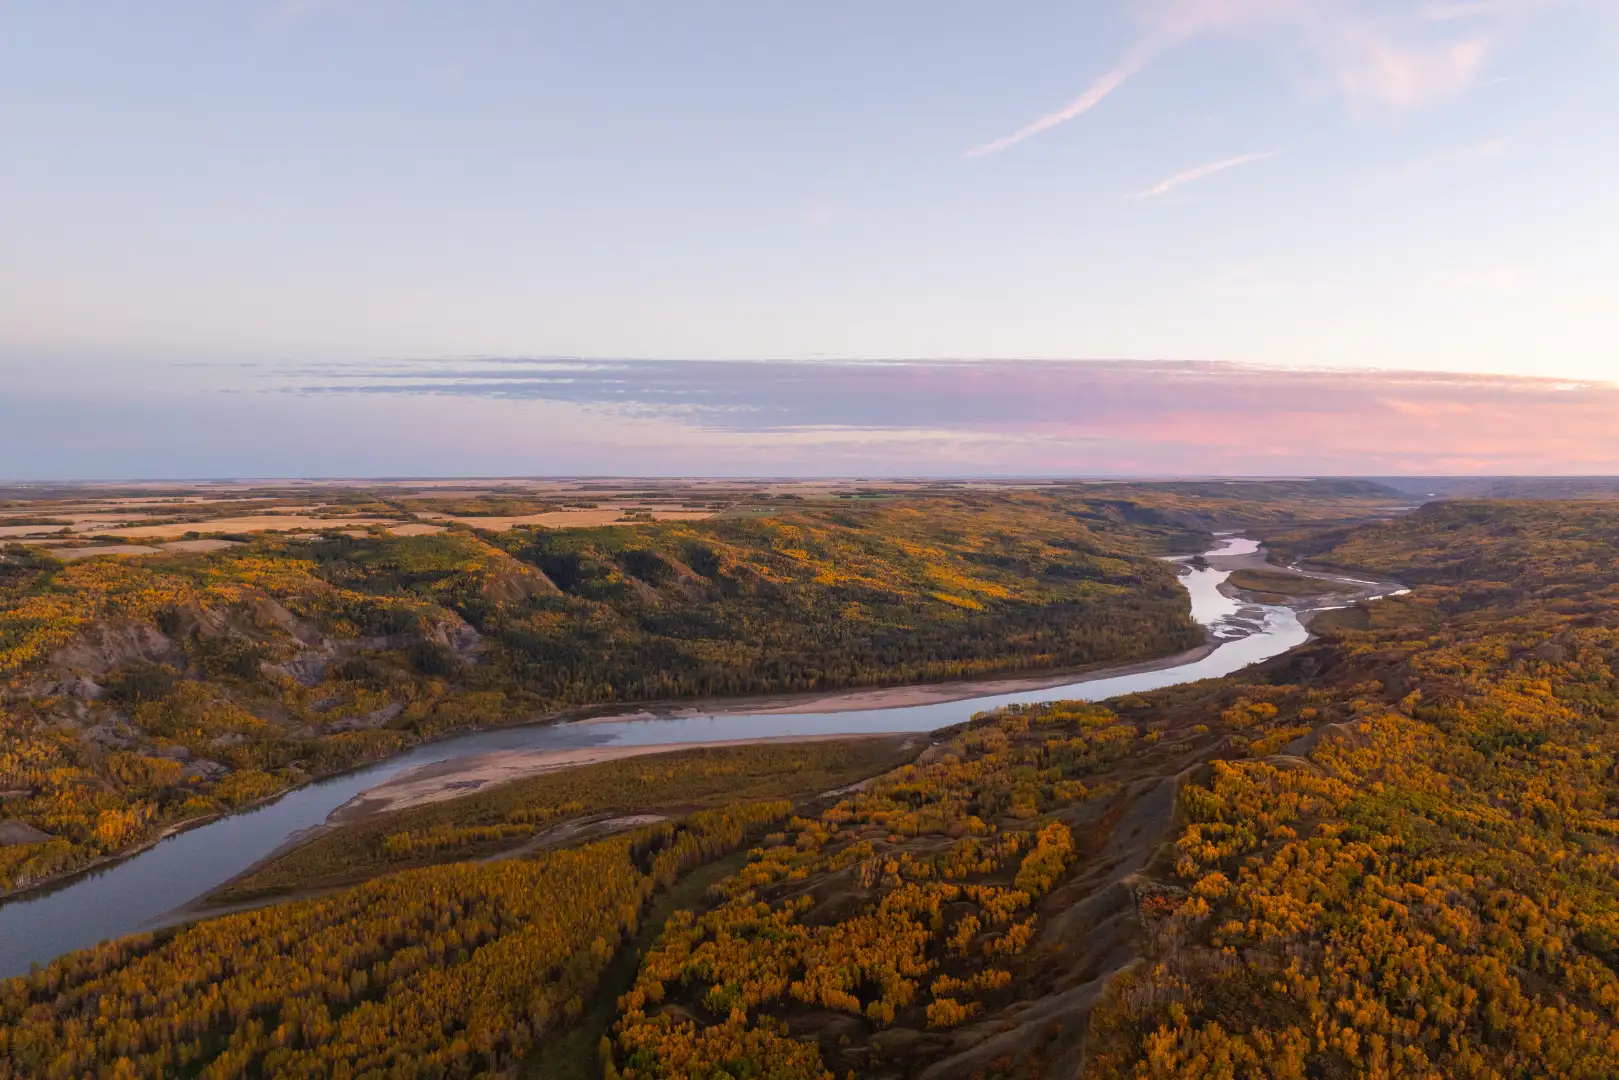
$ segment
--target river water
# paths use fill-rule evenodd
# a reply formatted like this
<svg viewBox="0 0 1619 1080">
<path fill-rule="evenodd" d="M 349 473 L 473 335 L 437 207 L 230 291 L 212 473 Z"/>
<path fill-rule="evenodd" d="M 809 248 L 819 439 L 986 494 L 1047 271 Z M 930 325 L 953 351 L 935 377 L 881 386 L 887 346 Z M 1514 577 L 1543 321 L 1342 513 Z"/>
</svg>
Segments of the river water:
<svg viewBox="0 0 1619 1080">
<path fill-rule="evenodd" d="M 1303 644 L 1309 637 L 1295 612 L 1285 607 L 1242 605 L 1217 591 L 1230 572 L 1184 565 L 1180 578 L 1190 595 L 1193 616 L 1220 642 L 1215 650 L 1199 660 L 1155 670 L 1080 681 L 1073 684 L 913 706 L 824 713 L 738 713 L 532 725 L 469 734 L 429 744 L 364 769 L 293 790 L 273 803 L 176 834 L 135 856 L 0 907 L 0 978 L 22 973 L 61 954 L 134 932 L 245 870 L 297 832 L 322 823 L 330 812 L 357 795 L 406 769 L 470 755 L 510 749 L 563 749 L 613 744 L 692 743 L 775 736 L 929 731 L 963 721 L 977 712 L 1006 705 L 1068 699 L 1098 700 L 1229 674 Z M 1256 541 L 1227 537 L 1207 555 L 1236 556 L 1258 551 Z"/>
</svg>

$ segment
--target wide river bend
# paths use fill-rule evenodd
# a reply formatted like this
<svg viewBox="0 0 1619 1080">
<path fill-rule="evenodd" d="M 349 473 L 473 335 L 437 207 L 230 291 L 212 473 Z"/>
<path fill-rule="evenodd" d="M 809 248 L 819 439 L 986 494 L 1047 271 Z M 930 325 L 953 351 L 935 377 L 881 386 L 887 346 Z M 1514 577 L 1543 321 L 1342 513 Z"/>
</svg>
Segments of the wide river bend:
<svg viewBox="0 0 1619 1080">
<path fill-rule="evenodd" d="M 139 930 L 245 870 L 300 831 L 321 824 L 336 807 L 404 770 L 472 755 L 512 749 L 566 749 L 617 744 L 701 743 L 719 740 L 812 735 L 930 731 L 964 721 L 977 712 L 1006 705 L 1066 699 L 1097 700 L 1230 674 L 1307 642 L 1309 636 L 1294 609 L 1238 603 L 1217 590 L 1231 571 L 1186 565 L 1179 578 L 1191 596 L 1192 614 L 1219 643 L 1211 653 L 1186 663 L 1112 676 L 1090 676 L 1070 684 L 899 707 L 823 712 L 743 712 L 528 725 L 467 734 L 427 744 L 373 766 L 298 788 L 266 805 L 182 831 L 133 856 L 0 906 L 0 977 L 18 974 L 67 952 Z M 1206 555 L 1216 560 L 1257 553 L 1257 542 L 1229 536 Z"/>
</svg>

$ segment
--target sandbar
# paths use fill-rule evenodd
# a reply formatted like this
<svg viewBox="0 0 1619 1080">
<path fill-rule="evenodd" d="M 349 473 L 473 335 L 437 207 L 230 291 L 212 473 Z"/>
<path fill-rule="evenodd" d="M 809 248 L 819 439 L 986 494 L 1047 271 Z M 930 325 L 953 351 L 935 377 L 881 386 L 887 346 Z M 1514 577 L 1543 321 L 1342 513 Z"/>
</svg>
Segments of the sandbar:
<svg viewBox="0 0 1619 1080">
<path fill-rule="evenodd" d="M 787 694 L 647 704 L 635 709 L 579 719 L 577 723 L 592 724 L 656 718 L 742 714 L 815 714 L 888 709 L 947 703 L 1005 694 L 1030 692 L 1161 670 L 1199 661 L 1213 652 L 1220 642 L 1212 641 L 1175 655 L 1118 666 L 1043 671 L 1024 675 L 1013 674 L 945 682 Z"/>
<path fill-rule="evenodd" d="M 409 807 L 444 801 L 535 775 L 607 761 L 687 750 L 778 743 L 798 743 L 876 739 L 923 739 L 927 736 L 884 733 L 764 737 L 695 743 L 617 745 L 564 749 L 498 751 L 425 765 L 404 772 L 360 793 L 331 812 L 326 819 L 326 827 L 350 824 L 380 814 Z"/>
</svg>

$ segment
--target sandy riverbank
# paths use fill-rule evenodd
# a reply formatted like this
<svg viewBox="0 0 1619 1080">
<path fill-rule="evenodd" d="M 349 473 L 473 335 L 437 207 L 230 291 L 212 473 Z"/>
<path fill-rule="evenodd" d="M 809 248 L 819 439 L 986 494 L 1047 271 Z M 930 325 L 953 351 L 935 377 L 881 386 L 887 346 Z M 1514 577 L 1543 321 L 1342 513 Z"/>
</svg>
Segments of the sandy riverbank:
<svg viewBox="0 0 1619 1080">
<path fill-rule="evenodd" d="M 635 710 L 594 716 L 575 721 L 581 725 L 651 719 L 744 714 L 821 714 L 914 707 L 1084 684 L 1122 676 L 1150 672 L 1195 662 L 1209 655 L 1219 643 L 1206 643 L 1181 653 L 1153 660 L 1102 668 L 1047 670 L 1027 675 L 993 676 L 977 679 L 886 687 L 715 699 L 649 705 Z"/>
<path fill-rule="evenodd" d="M 570 749 L 497 751 L 421 766 L 393 777 L 355 796 L 328 815 L 326 827 L 350 824 L 385 812 L 452 799 L 472 792 L 553 771 L 626 758 L 701 748 L 888 738 L 912 739 L 925 743 L 926 735 L 846 734 L 767 737 L 707 742 L 601 746 Z"/>
</svg>

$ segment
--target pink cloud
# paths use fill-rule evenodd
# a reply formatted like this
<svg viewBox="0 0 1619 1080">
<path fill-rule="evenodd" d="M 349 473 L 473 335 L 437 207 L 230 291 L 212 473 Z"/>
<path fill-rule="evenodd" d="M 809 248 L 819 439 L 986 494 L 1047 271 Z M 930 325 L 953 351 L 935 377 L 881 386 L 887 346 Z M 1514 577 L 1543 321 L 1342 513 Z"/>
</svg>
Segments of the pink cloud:
<svg viewBox="0 0 1619 1080">
<path fill-rule="evenodd" d="M 1098 79 L 1074 102 L 967 152 L 968 158 L 991 155 L 1090 112 L 1146 66 L 1174 46 L 1212 32 L 1244 30 L 1264 33 L 1288 56 L 1303 56 L 1310 70 L 1326 70 L 1351 108 L 1412 109 L 1456 96 L 1475 83 L 1488 54 L 1489 39 L 1478 35 L 1430 41 L 1432 27 L 1454 21 L 1429 9 L 1407 12 L 1398 18 L 1371 14 L 1363 0 L 1157 0 L 1133 4 L 1128 10 L 1143 27 L 1143 36 L 1117 65 Z M 1496 4 L 1450 5 L 1456 16 L 1489 13 L 1499 9 Z"/>
<path fill-rule="evenodd" d="M 1393 39 L 1374 25 L 1351 18 L 1330 19 L 1315 30 L 1320 48 L 1334 62 L 1342 92 L 1351 102 L 1407 110 L 1458 95 L 1474 82 L 1487 56 L 1487 41 L 1477 38 L 1436 45 L 1415 45 Z"/>
<path fill-rule="evenodd" d="M 1458 472 L 1531 473 L 1619 473 L 1619 387 L 1607 383 L 1438 373 L 1275 369 L 1224 363 L 1093 361 L 501 361 L 416 366 L 300 384 L 301 392 L 366 394 L 375 400 L 404 395 L 499 398 L 517 415 L 530 403 L 572 407 L 579 421 L 554 428 L 576 456 L 628 419 L 671 446 L 640 467 L 691 461 L 687 468 L 834 471 L 865 462 L 857 471 L 954 473 L 1017 472 L 1212 474 Z"/>
<path fill-rule="evenodd" d="M 1169 193 L 1177 188 L 1237 167 L 1256 162 L 1275 156 L 1274 152 L 1252 153 L 1200 165 L 1177 174 L 1147 189 L 1128 197 L 1134 199 L 1150 199 Z"/>
<path fill-rule="evenodd" d="M 1039 117 L 1016 131 L 969 150 L 965 156 L 971 158 L 994 154 L 1017 144 L 1032 136 L 1083 115 L 1098 105 L 1144 67 L 1162 47 L 1161 43 L 1153 38 L 1139 44 L 1114 68 L 1100 77 L 1077 99 L 1060 109 Z"/>
</svg>

